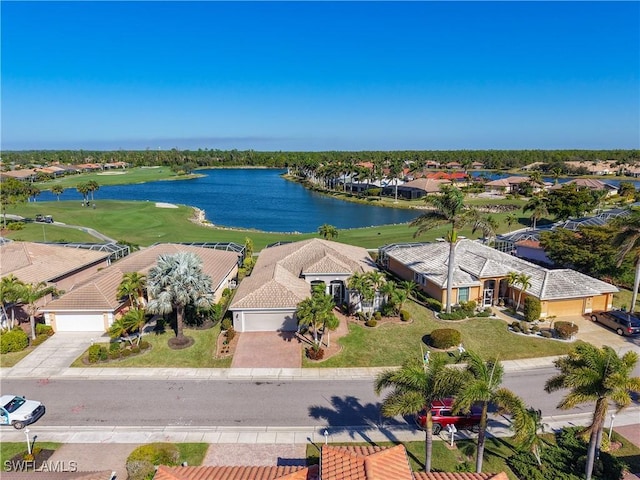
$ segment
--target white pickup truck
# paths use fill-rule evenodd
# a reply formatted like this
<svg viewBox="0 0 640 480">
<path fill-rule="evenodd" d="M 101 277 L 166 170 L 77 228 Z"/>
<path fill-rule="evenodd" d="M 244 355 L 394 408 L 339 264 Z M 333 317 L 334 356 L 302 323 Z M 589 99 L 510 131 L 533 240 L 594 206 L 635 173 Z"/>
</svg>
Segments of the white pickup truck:
<svg viewBox="0 0 640 480">
<path fill-rule="evenodd" d="M 13 395 L 2 395 L 0 398 L 0 425 L 11 425 L 17 429 L 21 429 L 28 425 L 33 423 L 43 416 L 46 410 L 44 405 L 40 402 L 32 400 L 28 400 L 21 396 Z"/>
</svg>

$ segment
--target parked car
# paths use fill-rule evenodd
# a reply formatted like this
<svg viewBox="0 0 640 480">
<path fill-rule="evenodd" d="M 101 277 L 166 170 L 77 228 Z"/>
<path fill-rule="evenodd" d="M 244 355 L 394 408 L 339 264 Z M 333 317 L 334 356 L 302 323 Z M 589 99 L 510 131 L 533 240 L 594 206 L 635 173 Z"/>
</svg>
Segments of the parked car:
<svg viewBox="0 0 640 480">
<path fill-rule="evenodd" d="M 53 217 L 50 215 L 35 214 L 35 220 L 36 222 L 53 223 Z"/>
<path fill-rule="evenodd" d="M 602 324 L 616 331 L 617 335 L 633 336 L 640 335 L 640 318 L 633 315 L 628 312 L 619 310 L 611 310 L 613 311 L 597 312 L 591 313 L 591 320 Z"/>
<path fill-rule="evenodd" d="M 27 400 L 25 397 L 16 395 L 2 395 L 0 398 L 0 425 L 11 425 L 17 429 L 21 429 L 30 424 L 34 423 L 45 414 L 46 408 L 41 402 L 33 400 Z"/>
<path fill-rule="evenodd" d="M 454 402 L 453 398 L 445 398 L 445 399 L 434 401 L 431 406 L 432 419 L 433 423 L 433 433 L 437 435 L 444 429 L 453 424 L 457 430 L 470 430 L 474 432 L 478 431 L 481 418 L 481 406 L 473 406 L 470 412 L 466 414 L 462 413 L 453 415 L 451 408 Z M 418 426 L 424 430 L 426 427 L 426 408 L 417 413 L 415 419 Z"/>
<path fill-rule="evenodd" d="M 41 214 L 36 214 L 35 217 L 35 221 L 38 222 L 43 222 L 44 220 L 44 216 Z"/>
</svg>

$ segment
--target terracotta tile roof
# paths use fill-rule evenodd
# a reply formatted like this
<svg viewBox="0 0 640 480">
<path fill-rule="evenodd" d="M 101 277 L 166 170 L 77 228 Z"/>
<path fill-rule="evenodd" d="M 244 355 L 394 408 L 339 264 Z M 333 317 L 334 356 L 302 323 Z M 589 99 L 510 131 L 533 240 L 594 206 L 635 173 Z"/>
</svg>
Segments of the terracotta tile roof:
<svg viewBox="0 0 640 480">
<path fill-rule="evenodd" d="M 154 476 L 154 480 L 319 480 L 318 471 L 317 466 L 310 467 L 290 466 L 213 466 L 177 467 L 159 466 Z"/>
<path fill-rule="evenodd" d="M 375 265 L 365 249 L 335 242 L 315 238 L 309 240 L 281 245 L 262 250 L 251 275 L 243 280 L 238 288 L 229 310 L 253 308 L 295 308 L 300 301 L 310 296 L 310 284 L 303 279 L 304 275 L 318 273 L 348 275 L 376 270 Z"/>
<path fill-rule="evenodd" d="M 485 473 L 455 472 L 433 472 L 429 473 L 421 472 L 415 472 L 414 474 L 415 480 L 508 480 L 508 476 L 503 471 L 497 474 Z"/>
<path fill-rule="evenodd" d="M 423 190 L 428 193 L 434 193 L 439 192 L 442 184 L 447 184 L 451 182 L 446 179 L 436 179 L 428 178 L 429 174 L 426 178 L 420 178 L 406 183 L 401 187 L 406 187 L 418 189 Z"/>
<path fill-rule="evenodd" d="M 513 176 L 504 178 L 491 181 L 486 183 L 485 186 L 507 187 L 514 184 L 517 184 L 529 181 L 529 177 Z"/>
<path fill-rule="evenodd" d="M 130 255 L 97 273 L 59 298 L 50 302 L 40 309 L 45 312 L 54 311 L 115 311 L 120 305 L 116 293 L 124 273 L 135 272 L 146 274 L 156 264 L 158 256 L 162 254 L 171 254 L 183 251 L 193 252 L 200 257 L 203 262 L 203 272 L 209 275 L 212 279 L 214 291 L 220 287 L 230 271 L 237 265 L 238 254 L 231 252 L 207 248 L 170 244 L 160 244 L 141 250 Z"/>
<path fill-rule="evenodd" d="M 3 277 L 10 274 L 14 275 L 20 280 L 27 283 L 48 282 L 53 282 L 57 279 L 93 263 L 101 262 L 109 256 L 109 252 L 100 252 L 83 249 L 72 248 L 28 242 L 9 242 L 0 246 L 0 273 Z"/>
<path fill-rule="evenodd" d="M 412 474 L 403 444 L 388 448 L 375 446 L 323 446 L 321 454 L 321 480 L 413 480 Z"/>
</svg>

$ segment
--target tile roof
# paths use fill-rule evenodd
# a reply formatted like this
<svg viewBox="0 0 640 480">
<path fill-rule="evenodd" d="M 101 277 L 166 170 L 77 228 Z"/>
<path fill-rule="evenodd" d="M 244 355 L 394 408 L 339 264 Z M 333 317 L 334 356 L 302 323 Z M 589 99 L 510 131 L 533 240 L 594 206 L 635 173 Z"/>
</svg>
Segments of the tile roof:
<svg viewBox="0 0 640 480">
<path fill-rule="evenodd" d="M 206 248 L 173 244 L 160 244 L 133 253 L 130 255 L 97 273 L 60 297 L 40 309 L 45 312 L 54 311 L 114 311 L 121 305 L 116 296 L 117 289 L 122 280 L 123 274 L 131 272 L 137 272 L 145 274 L 156 264 L 158 256 L 162 254 L 171 254 L 183 251 L 192 252 L 199 256 L 203 262 L 203 272 L 210 276 L 214 287 L 214 291 L 218 289 L 230 271 L 238 264 L 238 254 L 233 252 Z"/>
<path fill-rule="evenodd" d="M 529 177 L 515 176 L 494 180 L 484 184 L 487 186 L 507 187 L 514 184 L 524 183 L 523 182 L 529 181 Z"/>
<path fill-rule="evenodd" d="M 19 241 L 6 243 L 0 246 L 0 273 L 2 277 L 12 274 L 25 283 L 52 282 L 59 278 L 69 274 L 90 264 L 103 261 L 109 256 L 109 252 L 101 252 L 83 249 L 72 248 L 56 245 L 51 245 Z"/>
<path fill-rule="evenodd" d="M 420 178 L 415 180 L 408 182 L 402 185 L 403 189 L 407 187 L 416 189 L 423 190 L 428 193 L 432 193 L 439 192 L 442 184 L 446 184 L 450 183 L 450 180 L 444 179 Z"/>
<path fill-rule="evenodd" d="M 413 476 L 410 468 L 405 449 L 403 445 L 398 445 L 393 447 L 363 446 L 323 446 L 321 454 L 321 480 L 413 480 Z"/>
<path fill-rule="evenodd" d="M 243 279 L 235 294 L 230 310 L 253 308 L 295 308 L 300 301 L 310 296 L 310 287 L 303 277 L 310 274 L 331 274 L 348 275 L 376 270 L 374 263 L 365 249 L 340 243 L 315 238 L 308 240 L 275 246 L 262 250 L 250 276 Z"/>
<path fill-rule="evenodd" d="M 508 480 L 508 477 L 504 471 L 497 474 L 485 473 L 455 472 L 432 472 L 428 473 L 424 472 L 415 472 L 414 474 L 415 480 Z"/>
<path fill-rule="evenodd" d="M 616 293 L 618 289 L 610 284 L 569 269 L 550 270 L 471 240 L 465 239 L 459 241 L 456 247 L 454 277 L 454 287 L 480 285 L 481 279 L 488 278 L 506 277 L 509 272 L 513 271 L 530 275 L 531 286 L 525 291 L 541 300 L 552 300 L 600 295 L 604 293 Z M 391 246 L 384 250 L 388 256 L 409 267 L 413 271 L 419 273 L 441 288 L 446 288 L 449 250 L 449 242 L 437 242 L 436 243 L 410 244 Z"/>
<path fill-rule="evenodd" d="M 308 467 L 292 466 L 215 466 L 177 467 L 159 466 L 154 476 L 154 480 L 319 480 L 317 466 Z"/>
</svg>

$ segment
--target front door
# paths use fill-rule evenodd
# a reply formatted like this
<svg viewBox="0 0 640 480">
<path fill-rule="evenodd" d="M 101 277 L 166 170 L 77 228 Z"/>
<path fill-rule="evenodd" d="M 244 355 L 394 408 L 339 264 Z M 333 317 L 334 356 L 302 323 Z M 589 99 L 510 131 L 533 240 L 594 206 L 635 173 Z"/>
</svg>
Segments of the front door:
<svg viewBox="0 0 640 480">
<path fill-rule="evenodd" d="M 494 290 L 492 289 L 485 289 L 484 292 L 483 306 L 485 307 L 492 306 L 493 302 L 493 294 Z"/>
<path fill-rule="evenodd" d="M 332 281 L 330 285 L 330 293 L 332 296 L 335 304 L 338 305 L 342 304 L 343 300 L 343 282 Z"/>
</svg>

